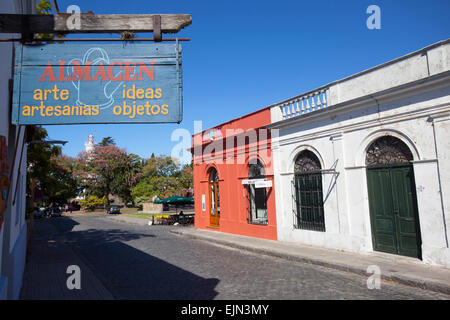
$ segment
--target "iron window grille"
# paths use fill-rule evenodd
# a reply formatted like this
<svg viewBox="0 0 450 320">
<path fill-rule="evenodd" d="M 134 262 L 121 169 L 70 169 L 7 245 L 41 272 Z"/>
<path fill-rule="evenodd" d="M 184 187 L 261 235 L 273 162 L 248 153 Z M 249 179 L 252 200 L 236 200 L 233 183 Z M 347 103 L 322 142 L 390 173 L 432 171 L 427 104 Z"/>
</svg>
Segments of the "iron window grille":
<svg viewBox="0 0 450 320">
<path fill-rule="evenodd" d="M 322 175 L 320 162 L 316 156 L 311 151 L 305 150 L 298 155 L 295 162 L 295 174 L 292 182 L 294 223 L 294 228 L 316 231 L 325 231 L 322 180 Z"/>
<path fill-rule="evenodd" d="M 297 173 L 295 174 L 294 183 L 296 214 L 294 221 L 294 228 L 302 229 L 325 232 L 322 183 L 322 175 L 320 171 L 319 172 Z"/>
</svg>

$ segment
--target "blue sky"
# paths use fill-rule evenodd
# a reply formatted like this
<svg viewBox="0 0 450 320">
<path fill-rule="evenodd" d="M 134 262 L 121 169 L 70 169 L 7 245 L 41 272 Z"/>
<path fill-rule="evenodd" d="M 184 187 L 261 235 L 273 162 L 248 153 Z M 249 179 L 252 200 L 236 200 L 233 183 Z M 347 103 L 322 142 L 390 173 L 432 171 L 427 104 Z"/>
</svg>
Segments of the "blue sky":
<svg viewBox="0 0 450 320">
<path fill-rule="evenodd" d="M 60 139 L 70 141 L 63 149 L 64 154 L 75 156 L 82 150 L 89 134 L 93 133 L 97 142 L 107 136 L 113 137 L 118 145 L 143 157 L 148 157 L 152 154 L 169 154 L 177 142 L 171 141 L 171 133 L 178 128 L 184 128 L 193 133 L 194 120 L 201 120 L 205 129 L 272 104 L 409 53 L 450 37 L 450 0 L 417 1 L 413 0 L 360 0 L 274 1 L 232 0 L 224 1 L 202 0 L 157 1 L 141 0 L 96 0 L 58 0 L 61 12 L 73 3 L 81 7 L 82 12 L 92 11 L 97 14 L 130 13 L 190 13 L 194 22 L 176 35 L 191 38 L 191 42 L 183 42 L 183 91 L 184 115 L 182 124 L 78 125 L 45 126 L 51 139 Z M 374 4 L 381 8 L 381 30 L 370 30 L 366 27 L 367 7 Z"/>
</svg>

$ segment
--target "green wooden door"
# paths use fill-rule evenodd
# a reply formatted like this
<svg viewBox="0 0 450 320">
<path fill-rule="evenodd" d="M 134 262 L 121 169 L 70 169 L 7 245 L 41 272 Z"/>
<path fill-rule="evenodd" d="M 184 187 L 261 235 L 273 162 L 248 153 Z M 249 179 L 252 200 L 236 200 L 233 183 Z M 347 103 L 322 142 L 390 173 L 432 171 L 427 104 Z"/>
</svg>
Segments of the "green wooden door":
<svg viewBox="0 0 450 320">
<path fill-rule="evenodd" d="M 385 166 L 368 167 L 367 172 L 369 202 L 374 250 L 419 258 L 421 257 L 420 246 L 420 235 L 417 205 L 414 180 L 414 174 L 412 165 Z"/>
</svg>

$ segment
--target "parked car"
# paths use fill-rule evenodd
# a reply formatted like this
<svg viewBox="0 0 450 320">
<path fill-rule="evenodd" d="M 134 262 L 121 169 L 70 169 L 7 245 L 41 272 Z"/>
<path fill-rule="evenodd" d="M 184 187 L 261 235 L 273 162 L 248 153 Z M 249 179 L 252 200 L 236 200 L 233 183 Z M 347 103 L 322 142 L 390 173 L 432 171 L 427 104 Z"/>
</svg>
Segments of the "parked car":
<svg viewBox="0 0 450 320">
<path fill-rule="evenodd" d="M 33 213 L 33 217 L 36 218 L 42 218 L 44 214 L 45 208 L 35 207 L 34 206 Z"/>
<path fill-rule="evenodd" d="M 51 208 L 49 207 L 41 207 L 40 210 L 42 213 L 42 217 L 47 217 L 47 218 L 51 216 Z"/>
<path fill-rule="evenodd" d="M 109 206 L 109 207 L 106 211 L 107 214 L 119 214 L 120 212 L 120 207 L 116 205 L 111 205 L 113 206 Z"/>
<path fill-rule="evenodd" d="M 62 213 L 61 214 L 61 209 L 58 207 L 52 207 L 48 210 L 50 210 L 50 216 L 53 217 L 60 217 Z"/>
</svg>

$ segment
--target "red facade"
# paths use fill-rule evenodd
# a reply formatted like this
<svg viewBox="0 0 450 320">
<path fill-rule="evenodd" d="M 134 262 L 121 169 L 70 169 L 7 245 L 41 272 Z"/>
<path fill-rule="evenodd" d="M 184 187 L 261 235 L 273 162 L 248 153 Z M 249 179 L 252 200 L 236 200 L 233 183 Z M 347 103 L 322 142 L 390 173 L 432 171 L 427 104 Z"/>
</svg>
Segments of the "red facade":
<svg viewBox="0 0 450 320">
<path fill-rule="evenodd" d="M 270 123 L 270 109 L 266 108 L 204 131 L 193 136 L 193 163 L 195 206 L 195 228 L 214 230 L 230 233 L 275 240 L 277 239 L 275 198 L 271 146 L 271 132 L 264 127 Z"/>
</svg>

